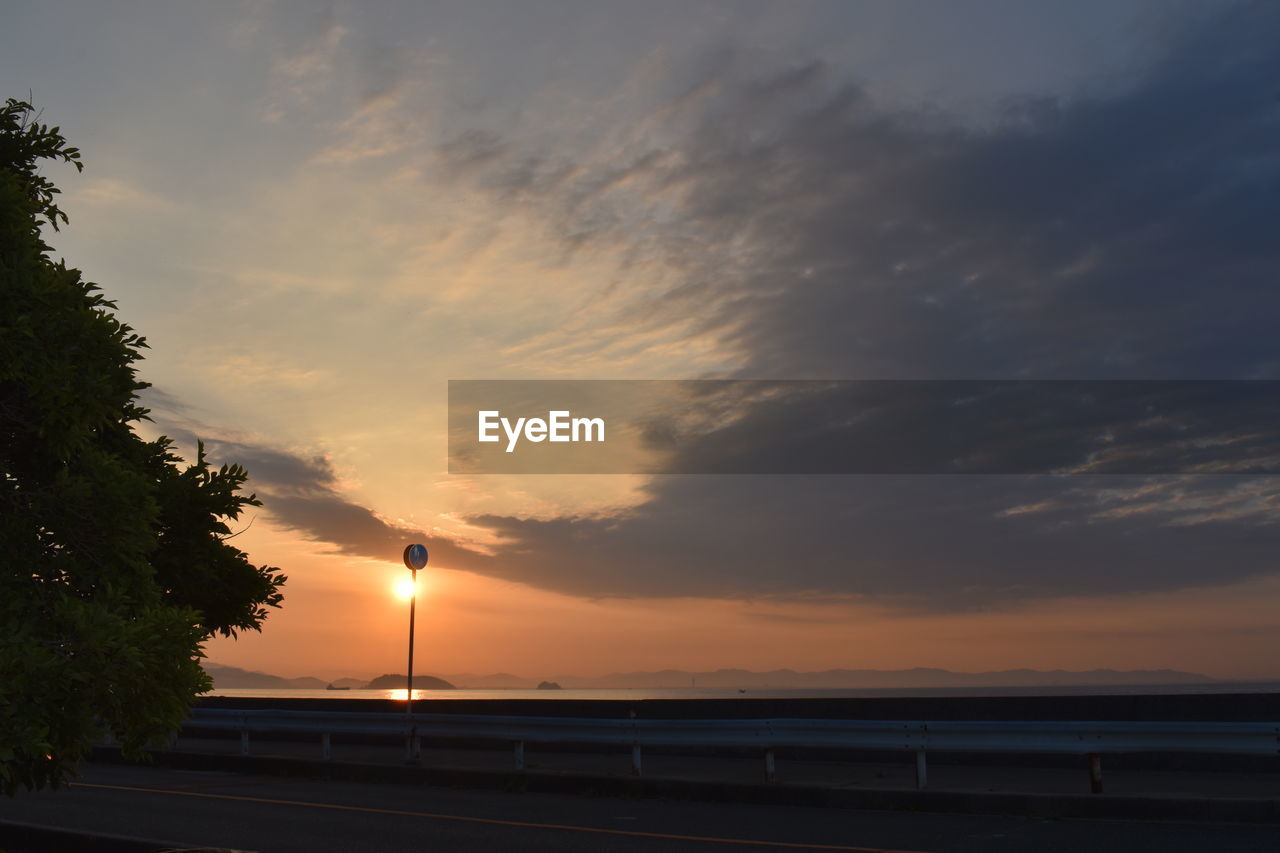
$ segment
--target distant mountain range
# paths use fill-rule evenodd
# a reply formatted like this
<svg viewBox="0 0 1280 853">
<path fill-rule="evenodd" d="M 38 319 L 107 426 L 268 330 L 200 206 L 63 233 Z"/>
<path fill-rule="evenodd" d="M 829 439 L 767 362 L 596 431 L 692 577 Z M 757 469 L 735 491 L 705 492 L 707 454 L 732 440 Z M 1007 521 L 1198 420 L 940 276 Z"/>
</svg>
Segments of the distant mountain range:
<svg viewBox="0 0 1280 853">
<path fill-rule="evenodd" d="M 758 672 L 740 669 L 724 669 L 702 672 L 667 670 L 652 672 L 617 673 L 595 678 L 556 676 L 551 679 L 565 687 L 628 688 L 648 687 L 765 688 L 896 688 L 945 687 L 1025 687 L 1180 684 L 1211 683 L 1217 680 L 1204 675 L 1173 670 L 1142 670 L 1120 671 L 1105 669 L 1082 671 L 1020 669 L 970 673 L 934 668 L 916 668 L 904 670 L 838 669 L 815 672 L 802 672 L 786 669 Z M 464 676 L 455 676 L 459 685 L 468 684 Z"/>
<path fill-rule="evenodd" d="M 316 689 L 325 689 L 329 682 L 313 677 L 287 678 L 256 671 L 251 671 L 209 662 L 204 662 L 203 668 L 213 681 L 215 688 Z M 366 681 L 360 681 L 359 686 L 363 687 Z"/>
<path fill-rule="evenodd" d="M 207 662 L 202 666 L 214 683 L 214 688 L 314 689 L 325 689 L 331 685 L 336 688 L 377 689 L 392 689 L 405 687 L 405 674 L 385 674 L 372 679 L 342 678 L 329 682 L 313 677 L 286 678 L 270 674 Z M 414 676 L 414 687 L 422 689 L 453 689 L 454 685 L 442 679 L 423 674 Z"/>
<path fill-rule="evenodd" d="M 1207 684 L 1218 680 L 1204 675 L 1168 669 L 1119 671 L 1108 669 L 1082 671 L 1018 669 L 971 673 L 932 668 L 916 668 L 903 670 L 836 669 L 817 672 L 799 672 L 787 669 L 758 672 L 734 668 L 697 672 L 670 669 L 653 672 L 616 673 L 597 677 L 558 675 L 547 678 L 527 678 L 507 673 L 483 675 L 468 673 L 445 675 L 415 674 L 415 686 L 426 688 L 536 688 L 540 682 L 554 682 L 566 688 L 804 688 L 827 689 L 854 688 L 1003 687 L 1038 687 Z M 315 677 L 287 678 L 208 662 L 203 666 L 218 688 L 324 689 L 330 683 Z M 403 686 L 405 676 L 391 674 L 372 679 L 341 678 L 331 682 L 335 687 L 380 688 Z"/>
</svg>

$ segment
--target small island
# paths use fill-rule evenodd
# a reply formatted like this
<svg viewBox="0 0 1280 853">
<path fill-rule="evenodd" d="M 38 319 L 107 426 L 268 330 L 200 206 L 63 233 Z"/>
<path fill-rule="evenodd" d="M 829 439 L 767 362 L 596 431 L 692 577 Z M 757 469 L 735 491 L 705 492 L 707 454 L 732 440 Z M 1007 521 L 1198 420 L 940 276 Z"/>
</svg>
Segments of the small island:
<svg viewBox="0 0 1280 853">
<path fill-rule="evenodd" d="M 558 690 L 563 688 L 558 683 L 550 681 L 542 681 L 538 684 L 536 689 L 543 690 Z"/>
<path fill-rule="evenodd" d="M 407 677 L 401 674 L 383 674 L 373 679 L 366 685 L 366 689 L 405 689 Z M 440 678 L 423 675 L 414 675 L 413 689 L 456 689 L 454 685 Z"/>
</svg>

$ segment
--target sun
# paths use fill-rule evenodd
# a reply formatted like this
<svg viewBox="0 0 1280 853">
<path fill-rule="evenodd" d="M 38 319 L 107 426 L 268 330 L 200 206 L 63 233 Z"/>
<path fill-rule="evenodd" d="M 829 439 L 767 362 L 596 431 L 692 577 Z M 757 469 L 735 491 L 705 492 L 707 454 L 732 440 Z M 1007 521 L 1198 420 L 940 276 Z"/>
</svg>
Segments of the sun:
<svg viewBox="0 0 1280 853">
<path fill-rule="evenodd" d="M 414 596 L 416 589 L 416 584 L 412 579 L 404 577 L 397 579 L 394 585 L 394 592 L 397 597 L 403 600 L 408 600 Z"/>
</svg>

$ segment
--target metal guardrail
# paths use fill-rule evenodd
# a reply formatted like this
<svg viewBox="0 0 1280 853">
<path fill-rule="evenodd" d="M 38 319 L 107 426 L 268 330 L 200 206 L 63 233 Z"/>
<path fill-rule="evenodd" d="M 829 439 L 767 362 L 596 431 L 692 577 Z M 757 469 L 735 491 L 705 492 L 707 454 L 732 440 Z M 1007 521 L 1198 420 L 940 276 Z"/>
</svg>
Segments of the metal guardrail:
<svg viewBox="0 0 1280 853">
<path fill-rule="evenodd" d="M 405 737 L 414 756 L 421 737 L 483 739 L 513 743 L 517 770 L 523 770 L 524 743 L 612 744 L 632 747 L 632 773 L 640 775 L 642 746 L 713 746 L 763 749 L 766 781 L 775 781 L 775 747 L 845 748 L 916 753 L 917 787 L 927 786 L 927 751 L 1073 754 L 1089 756 L 1092 790 L 1102 792 L 1101 755 L 1107 753 L 1201 753 L 1280 756 L 1280 723 L 1236 722 L 883 721 L 812 719 L 659 720 L 358 712 L 206 709 L 196 708 L 187 722 L 189 728 L 239 731 L 242 754 L 249 754 L 250 734 L 279 732 L 319 734 L 324 759 L 330 759 L 332 734 L 372 734 Z"/>
</svg>

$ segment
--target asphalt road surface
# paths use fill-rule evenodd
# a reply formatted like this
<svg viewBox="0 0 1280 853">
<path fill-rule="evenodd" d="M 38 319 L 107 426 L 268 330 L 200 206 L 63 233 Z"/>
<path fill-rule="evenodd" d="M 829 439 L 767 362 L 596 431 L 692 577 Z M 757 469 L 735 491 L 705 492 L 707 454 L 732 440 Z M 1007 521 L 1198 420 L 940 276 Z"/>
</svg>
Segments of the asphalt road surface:
<svg viewBox="0 0 1280 853">
<path fill-rule="evenodd" d="M 1280 826 L 1095 820 L 1058 820 L 587 797 L 336 782 L 156 768 L 90 766 L 72 788 L 0 799 L 0 818 L 59 827 L 275 853 L 418 851 L 564 851 L 590 853 L 830 851 L 929 851 L 933 853 L 999 853 L 1006 851 L 1118 853 L 1188 853 L 1280 850 Z"/>
</svg>

